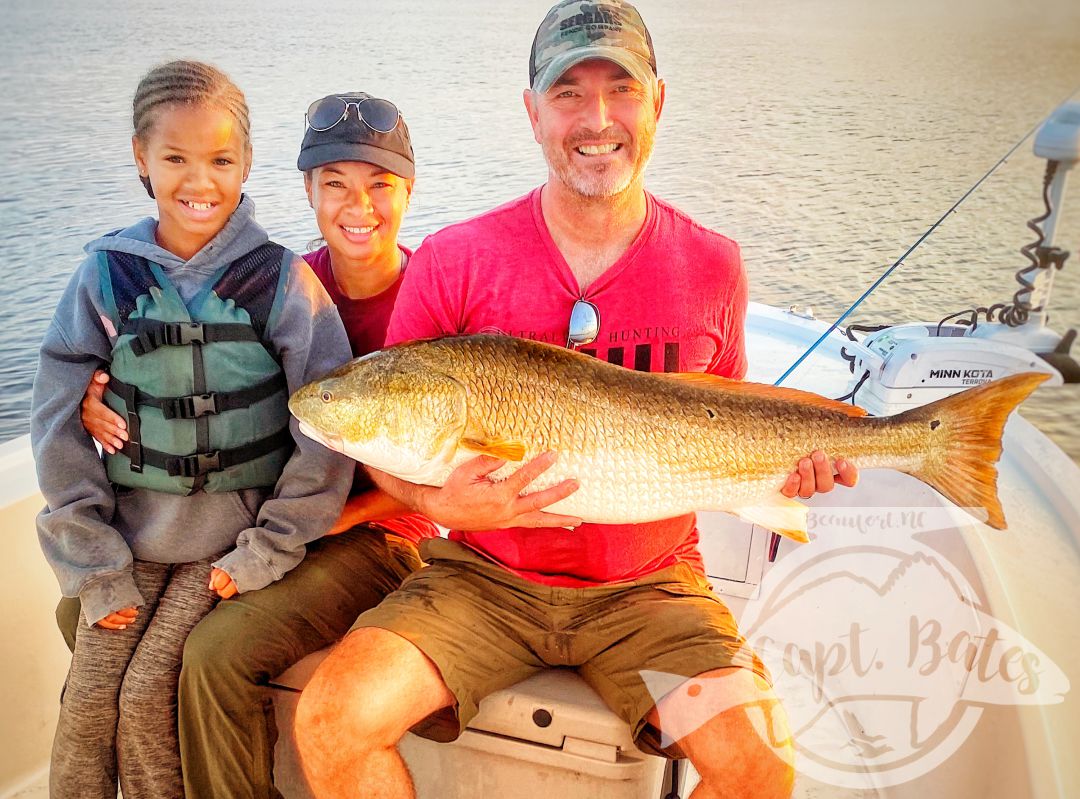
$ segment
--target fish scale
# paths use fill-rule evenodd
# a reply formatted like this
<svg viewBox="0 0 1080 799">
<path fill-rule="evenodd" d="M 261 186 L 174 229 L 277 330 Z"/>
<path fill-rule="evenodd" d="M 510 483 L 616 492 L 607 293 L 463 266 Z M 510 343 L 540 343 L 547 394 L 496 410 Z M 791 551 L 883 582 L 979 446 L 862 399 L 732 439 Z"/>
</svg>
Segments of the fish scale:
<svg viewBox="0 0 1080 799">
<path fill-rule="evenodd" d="M 441 486 L 455 467 L 480 453 L 508 460 L 491 478 L 504 479 L 528 460 L 550 449 L 560 453 L 557 463 L 528 487 L 538 491 L 573 477 L 581 488 L 549 509 L 598 523 L 636 523 L 668 518 L 696 510 L 725 510 L 805 540 L 805 507 L 781 496 L 778 490 L 800 459 L 818 448 L 865 468 L 887 467 L 913 474 L 962 507 L 977 509 L 992 526 L 1005 526 L 996 491 L 996 469 L 1004 424 L 1009 414 L 1046 376 L 1016 375 L 892 417 L 870 418 L 860 409 L 804 392 L 702 375 L 668 375 L 637 372 L 551 345 L 504 336 L 470 336 L 407 343 L 357 359 L 299 390 L 289 403 L 305 434 L 374 467 L 416 483 Z"/>
</svg>

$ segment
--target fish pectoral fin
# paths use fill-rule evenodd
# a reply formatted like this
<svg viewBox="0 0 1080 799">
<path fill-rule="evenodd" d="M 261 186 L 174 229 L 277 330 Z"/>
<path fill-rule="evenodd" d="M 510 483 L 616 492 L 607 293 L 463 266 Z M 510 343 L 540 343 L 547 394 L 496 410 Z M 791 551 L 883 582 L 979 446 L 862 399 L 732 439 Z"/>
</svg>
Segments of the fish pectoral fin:
<svg viewBox="0 0 1080 799">
<path fill-rule="evenodd" d="M 460 442 L 460 447 L 481 454 L 487 455 L 509 461 L 518 462 L 524 460 L 525 454 L 525 445 L 519 441 L 496 439 L 481 441 L 475 439 L 463 438 Z"/>
<path fill-rule="evenodd" d="M 731 509 L 732 513 L 744 520 L 760 526 L 801 543 L 808 543 L 807 525 L 808 507 L 797 501 L 777 494 L 751 504 Z"/>
</svg>

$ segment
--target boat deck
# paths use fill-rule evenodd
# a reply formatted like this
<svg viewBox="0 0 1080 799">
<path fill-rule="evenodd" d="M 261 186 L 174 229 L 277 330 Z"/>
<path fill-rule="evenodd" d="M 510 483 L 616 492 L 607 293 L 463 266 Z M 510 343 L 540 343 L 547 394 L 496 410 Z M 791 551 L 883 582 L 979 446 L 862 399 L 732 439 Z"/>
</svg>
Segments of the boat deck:
<svg viewBox="0 0 1080 799">
<path fill-rule="evenodd" d="M 1039 646 L 1041 654 L 1064 670 L 1066 686 L 1080 677 L 1080 628 L 1074 623 L 1062 624 L 1062 613 L 1080 606 L 1080 505 L 1075 496 L 1080 469 L 1032 425 L 1015 415 L 1007 425 L 999 488 L 1011 530 L 995 532 L 961 514 L 946 527 L 911 537 L 956 568 L 956 579 L 967 583 L 988 613 Z M 0 727 L 0 799 L 47 797 L 47 765 L 59 691 L 69 654 L 55 628 L 52 611 L 58 597 L 55 580 L 38 549 L 33 520 L 40 506 L 27 437 L 0 445 L 0 480 L 9 551 L 3 562 L 0 595 L 4 608 L 20 608 L 18 616 L 8 612 L 0 623 L 7 655 L 0 661 L 0 694 L 5 710 Z M 870 768 L 859 771 L 848 788 L 827 784 L 808 772 L 800 773 L 796 796 L 852 799 L 864 796 L 923 799 L 952 786 L 951 795 L 1046 797 L 1080 795 L 1080 767 L 1065 757 L 1080 736 L 1080 715 L 1059 705 L 1018 706 L 1017 702 L 981 702 L 982 719 L 969 730 L 963 748 L 927 776 L 892 787 Z M 809 550 L 784 539 L 775 565 L 767 560 L 767 533 L 721 514 L 701 514 L 702 547 L 710 577 L 742 625 L 750 622 L 770 588 L 768 580 Z M 894 472 L 866 471 L 858 489 L 814 497 L 809 503 L 820 524 L 813 545 L 823 552 L 851 544 L 850 519 L 898 508 L 943 509 L 943 499 L 916 480 Z M 751 380 L 772 383 L 824 329 L 824 324 L 755 303 L 747 320 Z M 835 397 L 848 393 L 854 379 L 838 353 L 845 339 L 835 334 L 794 374 L 788 385 Z M 884 530 L 864 541 L 881 551 L 895 543 Z M 799 697 L 784 697 L 797 717 Z M 310 663 L 293 675 L 299 688 Z M 815 620 L 814 605 L 808 605 L 804 618 Z M 856 570 L 871 569 L 869 556 Z M 924 724 L 943 723 L 942 719 L 924 718 Z"/>
</svg>

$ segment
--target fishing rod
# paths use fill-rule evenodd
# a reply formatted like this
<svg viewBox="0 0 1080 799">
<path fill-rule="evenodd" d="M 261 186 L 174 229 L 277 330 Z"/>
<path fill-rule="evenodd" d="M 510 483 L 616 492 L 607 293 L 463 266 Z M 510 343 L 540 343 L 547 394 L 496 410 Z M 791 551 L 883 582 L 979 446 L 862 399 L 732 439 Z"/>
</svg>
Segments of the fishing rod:
<svg viewBox="0 0 1080 799">
<path fill-rule="evenodd" d="M 822 342 L 826 340 L 854 310 L 866 300 L 905 260 L 917 248 L 985 181 L 1005 163 L 1011 155 L 1033 135 L 1049 118 L 1059 106 L 1067 102 L 1080 90 L 1079 85 L 1053 108 L 1047 115 L 1042 118 L 1017 142 L 978 180 L 913 244 L 844 312 L 840 315 L 820 337 L 775 381 L 774 385 L 778 386 L 798 368 Z"/>
</svg>

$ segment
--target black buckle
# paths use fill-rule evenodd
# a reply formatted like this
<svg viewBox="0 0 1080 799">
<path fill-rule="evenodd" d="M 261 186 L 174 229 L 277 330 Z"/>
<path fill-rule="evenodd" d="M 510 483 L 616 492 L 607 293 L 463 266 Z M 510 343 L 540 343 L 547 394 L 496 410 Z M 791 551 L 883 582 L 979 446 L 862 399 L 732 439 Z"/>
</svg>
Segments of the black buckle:
<svg viewBox="0 0 1080 799">
<path fill-rule="evenodd" d="M 177 346 L 206 343 L 206 332 L 203 323 L 165 323 L 157 327 L 142 330 L 131 342 L 132 351 L 138 357 L 153 351 L 162 346 Z"/>
<path fill-rule="evenodd" d="M 164 336 L 164 343 L 171 346 L 189 345 L 195 343 L 201 344 L 206 342 L 204 325 L 200 323 L 168 323 L 163 326 Z"/>
<path fill-rule="evenodd" d="M 162 406 L 163 416 L 168 419 L 194 419 L 210 414 L 218 414 L 216 391 L 204 394 L 176 397 Z"/>
<path fill-rule="evenodd" d="M 194 478 L 212 471 L 217 471 L 221 470 L 219 450 L 208 453 L 197 453 L 187 456 L 168 459 L 166 470 L 171 477 L 179 476 L 187 478 Z"/>
</svg>

